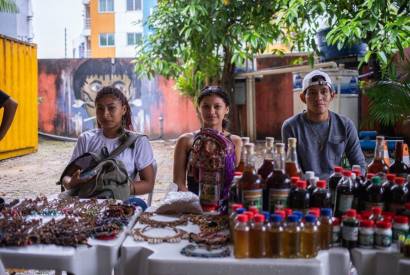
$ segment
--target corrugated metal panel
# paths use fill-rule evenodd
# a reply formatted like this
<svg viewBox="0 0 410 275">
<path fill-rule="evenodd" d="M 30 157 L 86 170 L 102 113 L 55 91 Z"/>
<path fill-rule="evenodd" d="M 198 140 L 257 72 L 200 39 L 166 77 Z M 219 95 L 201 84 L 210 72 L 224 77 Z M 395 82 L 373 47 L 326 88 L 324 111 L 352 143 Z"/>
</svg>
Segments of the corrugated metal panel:
<svg viewBox="0 0 410 275">
<path fill-rule="evenodd" d="M 38 146 L 38 109 L 37 94 L 38 90 L 37 77 L 37 48 L 35 44 L 26 43 L 0 35 L 0 89 L 4 91 L 15 99 L 18 103 L 17 112 L 10 128 L 4 139 L 0 141 L 0 160 L 30 153 L 36 151 Z M 3 114 L 3 109 L 0 109 L 0 119 Z"/>
</svg>

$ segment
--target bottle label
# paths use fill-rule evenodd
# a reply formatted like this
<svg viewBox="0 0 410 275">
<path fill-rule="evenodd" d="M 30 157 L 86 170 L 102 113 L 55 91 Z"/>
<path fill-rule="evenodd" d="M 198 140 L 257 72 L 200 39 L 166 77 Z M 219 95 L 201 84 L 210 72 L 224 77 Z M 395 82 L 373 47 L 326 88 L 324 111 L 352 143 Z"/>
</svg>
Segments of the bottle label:
<svg viewBox="0 0 410 275">
<path fill-rule="evenodd" d="M 382 209 L 383 211 L 384 209 L 384 204 L 382 201 L 381 203 L 371 202 L 366 201 L 365 204 L 365 209 L 367 210 L 371 210 L 373 206 L 374 207 L 378 207 Z"/>
<path fill-rule="evenodd" d="M 373 234 L 365 233 L 360 232 L 359 235 L 359 242 L 360 246 L 365 247 L 372 247 L 374 242 L 374 236 Z"/>
<path fill-rule="evenodd" d="M 347 210 L 352 208 L 352 205 L 354 197 L 353 195 L 348 195 L 340 194 L 338 197 L 337 210 L 341 213 L 345 213 Z"/>
<path fill-rule="evenodd" d="M 273 188 L 269 189 L 269 210 L 272 214 L 275 210 L 287 208 L 288 204 L 288 197 L 290 189 L 276 189 Z"/>
<path fill-rule="evenodd" d="M 397 241 L 398 240 L 400 235 L 402 235 L 406 236 L 408 231 L 409 230 L 401 229 L 395 229 L 393 226 L 393 240 Z"/>
<path fill-rule="evenodd" d="M 340 242 L 340 230 L 332 230 L 332 243 L 335 247 L 335 244 L 339 244 Z"/>
<path fill-rule="evenodd" d="M 380 234 L 376 233 L 375 236 L 375 243 L 377 247 L 381 247 L 383 248 L 390 247 L 392 242 L 392 235 L 388 234 Z"/>
<path fill-rule="evenodd" d="M 342 236 L 343 240 L 350 241 L 358 241 L 358 231 L 359 231 L 358 227 L 343 226 L 342 229 Z"/>
<path fill-rule="evenodd" d="M 243 204 L 245 208 L 249 208 L 251 206 L 256 206 L 261 212 L 262 210 L 263 200 L 263 196 L 262 189 L 255 189 L 253 190 L 242 190 L 242 204 Z"/>
</svg>

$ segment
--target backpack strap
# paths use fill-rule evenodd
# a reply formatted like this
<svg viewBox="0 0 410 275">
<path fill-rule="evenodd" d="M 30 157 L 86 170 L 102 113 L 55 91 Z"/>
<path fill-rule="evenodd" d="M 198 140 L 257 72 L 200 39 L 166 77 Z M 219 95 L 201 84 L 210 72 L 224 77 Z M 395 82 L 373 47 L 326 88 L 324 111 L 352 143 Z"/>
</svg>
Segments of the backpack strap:
<svg viewBox="0 0 410 275">
<path fill-rule="evenodd" d="M 126 149 L 134 144 L 137 139 L 143 135 L 139 135 L 130 131 L 127 131 L 123 134 L 126 136 L 126 140 L 119 145 L 118 147 L 114 149 L 111 153 L 106 159 L 112 159 L 116 157 Z"/>
</svg>

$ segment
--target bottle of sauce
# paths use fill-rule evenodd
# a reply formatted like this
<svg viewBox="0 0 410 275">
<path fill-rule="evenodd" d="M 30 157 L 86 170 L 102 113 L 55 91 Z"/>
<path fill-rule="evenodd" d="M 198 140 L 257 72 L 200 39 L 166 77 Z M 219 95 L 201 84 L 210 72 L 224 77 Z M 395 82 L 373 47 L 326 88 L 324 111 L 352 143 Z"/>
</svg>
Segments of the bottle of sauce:
<svg viewBox="0 0 410 275">
<path fill-rule="evenodd" d="M 328 183 L 328 187 L 330 191 L 331 195 L 332 207 L 332 209 L 334 209 L 336 201 L 336 189 L 339 182 L 342 178 L 343 176 L 342 174 L 343 168 L 339 166 L 335 166 L 334 169 L 334 173 L 333 173 L 329 176 Z"/>
<path fill-rule="evenodd" d="M 384 190 L 382 186 L 381 179 L 379 176 L 374 176 L 371 181 L 371 183 L 367 188 L 367 193 L 365 205 L 366 210 L 371 210 L 373 206 L 374 207 L 380 207 L 383 211 L 384 207 L 384 200 L 385 202 L 384 194 Z"/>
<path fill-rule="evenodd" d="M 249 234 L 250 250 L 249 256 L 252 258 L 259 258 L 266 257 L 266 251 L 267 237 L 265 223 L 264 225 L 265 218 L 264 216 L 260 214 L 256 214 L 254 217 L 254 223 L 251 225 Z"/>
<path fill-rule="evenodd" d="M 316 185 L 317 185 L 310 198 L 310 207 L 325 208 L 331 208 L 331 195 L 329 191 L 326 187 L 326 181 L 322 180 L 319 180 Z"/>
<path fill-rule="evenodd" d="M 269 175 L 269 174 L 273 172 L 273 168 L 274 148 L 274 138 L 272 137 L 266 137 L 265 144 L 264 155 L 264 159 L 262 164 L 260 167 L 257 172 L 261 177 L 264 181 Z"/>
<path fill-rule="evenodd" d="M 250 142 L 250 138 L 248 137 L 241 137 L 242 144 L 240 160 L 239 164 L 236 169 L 235 171 L 242 172 L 244 171 L 246 159 L 247 158 L 246 155 L 247 152 L 246 151 L 245 145 Z"/>
<path fill-rule="evenodd" d="M 332 239 L 332 227 L 333 223 L 332 218 L 332 210 L 329 208 L 322 208 L 320 212 L 319 238 L 320 248 L 322 250 L 324 250 L 329 249 L 331 245 Z"/>
<path fill-rule="evenodd" d="M 248 225 L 248 216 L 242 214 L 237 216 L 237 221 L 234 228 L 234 254 L 235 258 L 248 258 L 249 256 L 249 233 L 250 229 Z"/>
<path fill-rule="evenodd" d="M 292 191 L 289 195 L 289 207 L 294 210 L 298 210 L 302 212 L 303 213 L 307 214 L 309 208 L 310 202 L 310 197 L 309 193 L 306 189 L 306 181 L 300 180 L 297 184 L 297 188 Z"/>
<path fill-rule="evenodd" d="M 406 204 L 408 197 L 409 199 L 409 194 L 408 190 L 404 184 L 405 183 L 405 179 L 401 177 L 396 177 L 395 180 L 395 185 L 391 188 L 390 193 L 390 198 L 389 211 L 393 212 L 396 215 L 404 212 L 405 210 L 405 202 Z"/>
<path fill-rule="evenodd" d="M 403 160 L 403 141 L 398 141 L 396 142 L 395 151 L 395 160 L 393 164 L 391 165 L 389 169 L 390 173 L 393 173 L 400 177 L 407 177 L 407 176 L 410 172 L 410 168 Z"/>
<path fill-rule="evenodd" d="M 357 247 L 358 243 L 359 223 L 359 222 L 356 217 L 356 210 L 352 209 L 348 209 L 345 214 L 345 218 L 343 219 L 342 234 L 342 246 L 346 248 L 351 249 Z"/>
<path fill-rule="evenodd" d="M 296 176 L 300 176 L 300 170 L 297 159 L 297 152 L 296 148 L 297 144 L 297 139 L 292 137 L 288 139 L 288 149 L 286 157 L 285 171 L 288 176 L 291 177 Z"/>
<path fill-rule="evenodd" d="M 310 214 L 305 216 L 305 224 L 303 229 L 301 233 L 301 256 L 305 258 L 312 258 L 317 256 L 318 240 L 318 229 L 316 225 L 316 217 Z"/>
<path fill-rule="evenodd" d="M 298 224 L 298 217 L 294 215 L 289 215 L 287 219 L 287 223 L 285 227 L 283 236 L 284 246 L 284 252 L 283 254 L 285 258 L 296 258 L 300 256 L 301 234 L 301 229 Z"/>
<path fill-rule="evenodd" d="M 384 159 L 384 137 L 382 136 L 377 136 L 376 139 L 376 145 L 374 153 L 374 158 L 367 168 L 368 173 L 372 173 L 377 174 L 379 173 L 386 174 L 389 172 L 389 168 Z"/>
<path fill-rule="evenodd" d="M 267 257 L 278 258 L 279 258 L 283 257 L 284 243 L 283 238 L 284 230 L 282 222 L 283 222 L 283 218 L 281 215 L 273 214 L 271 216 L 271 225 L 269 229 L 268 230 L 268 242 Z"/>
<path fill-rule="evenodd" d="M 343 177 L 340 181 L 337 187 L 336 192 L 337 193 L 336 198 L 336 216 L 342 216 L 347 210 L 352 208 L 353 201 L 354 197 L 354 188 L 353 183 L 351 177 L 351 171 L 347 170 L 343 171 Z"/>
</svg>

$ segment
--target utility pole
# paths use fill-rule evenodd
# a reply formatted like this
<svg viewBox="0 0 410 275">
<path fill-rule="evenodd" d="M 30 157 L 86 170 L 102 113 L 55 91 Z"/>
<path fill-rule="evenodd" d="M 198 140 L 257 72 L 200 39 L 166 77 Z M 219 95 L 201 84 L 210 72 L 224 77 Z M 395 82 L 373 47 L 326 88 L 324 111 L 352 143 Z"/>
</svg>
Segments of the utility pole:
<svg viewBox="0 0 410 275">
<path fill-rule="evenodd" d="M 67 58 L 67 28 L 64 28 L 64 40 L 65 54 L 65 58 Z"/>
</svg>

